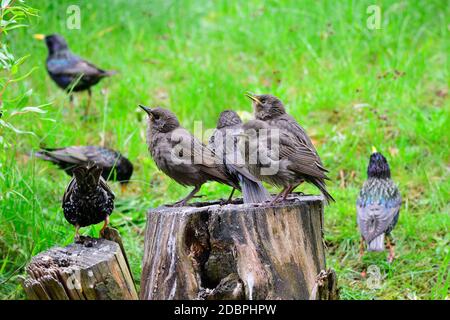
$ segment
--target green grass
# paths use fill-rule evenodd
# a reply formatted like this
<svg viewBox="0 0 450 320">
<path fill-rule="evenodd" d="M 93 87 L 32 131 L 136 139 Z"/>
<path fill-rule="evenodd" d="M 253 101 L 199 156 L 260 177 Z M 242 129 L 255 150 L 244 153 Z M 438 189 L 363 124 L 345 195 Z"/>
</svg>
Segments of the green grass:
<svg viewBox="0 0 450 320">
<path fill-rule="evenodd" d="M 39 10 L 40 19 L 31 20 L 31 27 L 17 32 L 10 41 L 13 50 L 18 56 L 32 54 L 23 68 L 39 67 L 21 86 L 34 89 L 26 105 L 37 105 L 50 102 L 45 115 L 25 114 L 12 123 L 19 129 L 35 131 L 36 136 L 5 133 L 13 147 L 0 150 L 0 299 L 25 298 L 17 281 L 30 257 L 52 246 L 70 244 L 75 230 L 63 218 L 60 202 L 69 177 L 48 163 L 30 157 L 30 153 L 41 145 L 52 146 L 103 144 L 122 151 L 136 165 L 130 192 L 122 196 L 117 184 L 111 184 L 118 196 L 116 212 L 112 216 L 112 224 L 121 230 L 136 280 L 140 281 L 140 273 L 146 209 L 178 199 L 189 192 L 157 171 L 144 143 L 145 117 L 137 108 L 138 103 L 167 106 L 176 113 L 184 126 L 193 130 L 194 121 L 203 121 L 205 129 L 213 127 L 220 111 L 226 108 L 252 112 L 250 102 L 242 95 L 246 91 L 275 94 L 285 102 L 289 112 L 307 129 L 331 175 L 330 192 L 338 201 L 325 209 L 325 231 L 328 265 L 337 271 L 342 299 L 448 299 L 450 282 L 449 154 L 448 150 L 449 106 L 448 94 L 449 7 L 445 1 L 376 1 L 382 8 L 381 30 L 366 29 L 366 8 L 374 1 L 283 1 L 283 6 L 275 1 L 216 1 L 212 2 L 186 1 L 69 1 L 29 1 L 31 5 Z M 358 261 L 359 238 L 355 216 L 355 200 L 363 181 L 372 144 L 387 156 L 395 181 L 399 184 L 403 198 L 400 221 L 394 232 L 398 256 L 392 265 L 386 264 L 386 253 L 366 254 L 362 261 Z M 104 68 L 119 70 L 119 74 L 94 87 L 93 117 L 84 122 L 82 116 L 86 95 L 80 94 L 75 108 L 71 109 L 65 96 L 47 76 L 44 65 L 47 52 L 43 43 L 32 39 L 32 33 L 54 33 L 64 34 L 73 51 Z M 378 266 L 382 275 L 381 288 L 371 290 L 359 272 L 371 265 Z M 66 7 L 78 3 L 81 9 L 82 30 L 67 30 L 66 25 Z M 200 192 L 210 198 L 225 197 L 230 188 L 209 182 Z M 85 234 L 98 235 L 99 225 L 82 230 Z M 15 110 L 15 105 L 5 106 L 6 113 Z M 317 192 L 314 188 L 306 187 L 305 192 Z"/>
</svg>

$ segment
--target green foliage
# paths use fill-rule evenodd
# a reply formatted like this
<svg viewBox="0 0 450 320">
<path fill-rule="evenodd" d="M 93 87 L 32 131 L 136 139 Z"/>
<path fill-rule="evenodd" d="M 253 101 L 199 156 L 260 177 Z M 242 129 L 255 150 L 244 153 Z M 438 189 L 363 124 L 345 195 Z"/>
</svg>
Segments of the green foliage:
<svg viewBox="0 0 450 320">
<path fill-rule="evenodd" d="M 29 56 L 15 57 L 10 51 L 7 43 L 8 39 L 4 39 L 9 36 L 10 32 L 19 28 L 27 27 L 29 25 L 22 23 L 37 15 L 37 11 L 21 2 L 14 3 L 15 1 L 4 0 L 1 2 L 0 15 L 0 36 L 2 40 L 0 44 L 0 68 L 1 72 L 0 79 L 0 146 L 3 148 L 11 147 L 5 138 L 4 130 L 9 130 L 16 134 L 29 134 L 34 135 L 33 131 L 24 131 L 15 127 L 13 122 L 19 122 L 13 118 L 26 113 L 46 113 L 42 108 L 44 104 L 37 107 L 26 106 L 32 93 L 32 89 L 26 90 L 23 88 L 16 89 L 18 85 L 26 80 L 34 70 L 34 68 L 26 72 L 21 72 L 20 68 Z M 10 87 L 16 86 L 15 89 Z"/>
<path fill-rule="evenodd" d="M 29 70 L 38 67 L 28 78 L 14 85 L 11 98 L 30 91 L 21 106 L 9 103 L 7 121 L 20 130 L 34 132 L 35 136 L 7 131 L 11 146 L 6 153 L 0 147 L 0 296 L 6 298 L 24 298 L 16 279 L 31 256 L 54 245 L 65 245 L 73 241 L 73 229 L 63 218 L 59 202 L 70 177 L 53 166 L 29 156 L 41 144 L 51 147 L 80 144 L 103 144 L 122 151 L 136 166 L 130 190 L 122 195 L 117 184 L 111 184 L 117 195 L 117 210 L 112 216 L 112 224 L 121 230 L 135 277 L 139 282 L 146 209 L 177 200 L 189 192 L 157 171 L 144 142 L 145 119 L 137 104 L 160 105 L 171 108 L 189 130 L 194 128 L 194 121 L 202 120 L 205 128 L 213 127 L 221 110 L 228 108 L 252 113 L 252 109 L 243 92 L 272 93 L 284 100 L 290 113 L 304 126 L 316 145 L 324 163 L 331 172 L 330 192 L 338 201 L 325 209 L 325 233 L 328 265 L 337 271 L 344 299 L 449 299 L 450 220 L 448 163 L 450 159 L 448 145 L 449 112 L 448 93 L 448 19 L 450 8 L 444 1 L 377 1 L 382 12 L 381 30 L 366 29 L 366 8 L 374 1 L 224 1 L 160 1 L 122 0 L 77 2 L 81 10 L 81 30 L 69 30 L 66 26 L 66 9 L 73 1 L 35 1 L 28 3 L 39 10 L 41 18 L 29 28 L 22 28 L 12 32 L 8 50 L 19 56 L 29 56 L 20 67 Z M 390 163 L 394 180 L 398 183 L 404 200 L 395 234 L 398 258 L 389 266 L 385 261 L 386 253 L 368 253 L 358 262 L 359 238 L 356 225 L 355 201 L 363 180 L 372 144 L 384 154 Z M 86 97 L 80 94 L 74 108 L 70 108 L 67 97 L 49 78 L 43 66 L 47 52 L 44 44 L 31 38 L 32 33 L 59 33 L 66 37 L 73 51 L 106 69 L 119 70 L 118 74 L 94 87 L 93 114 L 88 120 L 82 118 Z M 382 277 L 380 289 L 370 289 L 360 273 L 371 265 L 377 265 Z M 210 199 L 227 196 L 230 188 L 209 182 L 200 192 Z M 28 105 L 39 105 L 52 101 L 45 114 L 29 113 L 13 116 L 12 112 Z M 94 226 L 81 231 L 96 236 L 101 226 Z M 301 192 L 318 193 L 313 187 L 301 186 Z"/>
</svg>

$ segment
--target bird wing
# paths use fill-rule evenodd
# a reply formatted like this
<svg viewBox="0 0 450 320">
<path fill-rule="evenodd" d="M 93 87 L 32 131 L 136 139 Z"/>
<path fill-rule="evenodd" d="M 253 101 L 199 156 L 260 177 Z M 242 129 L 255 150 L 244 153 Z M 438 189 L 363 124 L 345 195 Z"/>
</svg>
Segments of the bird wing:
<svg viewBox="0 0 450 320">
<path fill-rule="evenodd" d="M 62 148 L 52 149 L 45 149 L 45 154 L 50 157 L 57 162 L 61 162 L 78 165 L 89 161 L 89 158 L 86 156 L 84 147 L 73 146 L 73 147 Z"/>
<path fill-rule="evenodd" d="M 74 177 L 73 177 L 69 183 L 69 184 L 66 189 L 63 196 L 63 203 L 67 202 L 69 199 L 74 190 L 74 185 L 76 181 Z"/>
<path fill-rule="evenodd" d="M 395 216 L 399 213 L 401 202 L 401 198 L 396 198 L 383 203 L 380 202 L 376 203 L 372 203 L 365 205 L 358 201 L 357 206 L 357 220 L 362 235 L 368 243 L 383 233 L 385 233 L 391 224 Z"/>
<path fill-rule="evenodd" d="M 284 114 L 276 119 L 275 126 L 281 130 L 293 135 L 293 138 L 297 139 L 299 143 L 303 145 L 307 148 L 318 157 L 315 147 L 303 127 L 300 126 L 294 118 L 287 114 Z"/>
<path fill-rule="evenodd" d="M 112 199 L 113 200 L 115 199 L 115 195 L 114 194 L 104 179 L 100 175 L 99 183 L 100 187 L 107 192 L 107 193 Z"/>
<path fill-rule="evenodd" d="M 305 143 L 299 140 L 296 140 L 293 134 L 280 130 L 279 145 L 279 151 L 280 159 L 287 158 L 292 163 L 287 167 L 291 170 L 307 175 L 324 179 L 328 179 L 326 175 L 327 170 L 322 166 L 319 158 L 316 152 Z"/>
<path fill-rule="evenodd" d="M 93 162 L 103 168 L 112 168 L 115 164 L 120 156 L 118 153 L 112 150 L 100 147 L 90 146 L 71 146 L 71 147 L 51 149 L 46 149 L 45 154 L 55 160 L 59 162 L 63 162 L 69 164 L 74 164 L 76 165 L 88 162 Z"/>
<path fill-rule="evenodd" d="M 173 150 L 177 156 L 190 162 L 199 170 L 207 174 L 224 182 L 228 180 L 225 173 L 224 167 L 217 158 L 212 150 L 205 145 L 183 128 L 180 128 L 175 130 L 172 136 L 172 144 Z"/>
<path fill-rule="evenodd" d="M 98 76 L 106 73 L 105 71 L 97 67 L 93 64 L 74 55 L 69 55 L 71 56 L 61 57 L 62 58 L 57 57 L 47 60 L 47 67 L 50 73 L 57 75 L 63 75 L 76 76 L 82 74 L 86 76 Z"/>
</svg>

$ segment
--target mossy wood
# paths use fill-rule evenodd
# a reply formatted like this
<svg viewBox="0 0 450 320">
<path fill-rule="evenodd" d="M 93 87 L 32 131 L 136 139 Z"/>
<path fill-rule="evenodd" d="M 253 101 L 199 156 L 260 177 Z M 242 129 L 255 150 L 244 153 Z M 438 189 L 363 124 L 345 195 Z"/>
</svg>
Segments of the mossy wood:
<svg viewBox="0 0 450 320">
<path fill-rule="evenodd" d="M 115 229 L 107 228 L 104 235 L 111 240 L 85 237 L 78 243 L 74 243 L 64 248 L 58 247 L 52 248 L 35 256 L 27 267 L 28 277 L 23 280 L 22 285 L 28 298 L 34 300 L 136 300 L 138 296 L 123 248 L 120 237 Z"/>
<path fill-rule="evenodd" d="M 336 275 L 334 271 L 326 269 L 323 239 L 323 198 L 316 196 L 304 196 L 292 195 L 286 202 L 272 206 L 264 206 L 237 204 L 220 205 L 218 202 L 198 203 L 188 207 L 162 207 L 149 210 L 146 231 L 140 299 L 337 299 Z"/>
</svg>

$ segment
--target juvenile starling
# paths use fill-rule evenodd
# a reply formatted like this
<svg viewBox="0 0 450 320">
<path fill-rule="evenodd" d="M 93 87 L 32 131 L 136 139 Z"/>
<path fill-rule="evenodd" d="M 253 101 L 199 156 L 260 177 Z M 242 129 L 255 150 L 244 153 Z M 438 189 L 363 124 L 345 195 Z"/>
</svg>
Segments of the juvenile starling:
<svg viewBox="0 0 450 320">
<path fill-rule="evenodd" d="M 231 110 L 225 110 L 220 114 L 216 128 L 210 138 L 208 146 L 222 162 L 225 166 L 227 173 L 233 180 L 237 180 L 242 188 L 244 203 L 261 203 L 266 201 L 271 197 L 260 181 L 255 182 L 256 178 L 251 180 L 246 177 L 252 175 L 245 166 L 245 161 L 238 148 L 236 135 L 242 132 L 242 121 L 237 113 Z M 233 189 L 227 202 L 231 201 L 235 189 Z M 245 175 L 241 174 L 244 170 Z"/>
<path fill-rule="evenodd" d="M 194 186 L 194 188 L 188 196 L 174 204 L 176 206 L 183 206 L 198 192 L 203 184 L 208 181 L 216 181 L 240 190 L 239 181 L 235 180 L 227 174 L 227 170 L 221 161 L 215 155 L 212 150 L 207 147 L 180 125 L 179 121 L 171 111 L 158 107 L 152 109 L 141 105 L 140 106 L 149 116 L 148 122 L 147 141 L 149 147 L 149 151 L 158 168 L 175 181 L 184 186 Z M 251 175 L 248 179 L 255 179 Z"/>
<path fill-rule="evenodd" d="M 71 147 L 59 148 L 45 148 L 35 154 L 38 158 L 52 162 L 65 171 L 68 175 L 72 176 L 75 168 L 81 165 L 86 165 L 90 162 L 93 162 L 102 169 L 102 177 L 106 180 L 115 181 L 119 181 L 124 189 L 131 177 L 133 172 L 133 166 L 131 162 L 117 151 L 106 148 L 94 146 L 69 146 Z"/>
<path fill-rule="evenodd" d="M 96 165 L 91 163 L 85 166 L 81 166 L 77 167 L 73 170 L 74 176 L 70 182 L 63 196 L 62 206 L 66 220 L 76 228 L 75 240 L 79 240 L 79 228 L 95 224 L 104 221 L 104 225 L 99 233 L 102 234 L 104 230 L 109 223 L 109 218 L 114 208 L 114 195 L 102 177 L 101 178 L 102 169 Z"/>
<path fill-rule="evenodd" d="M 271 159 L 274 160 L 280 160 L 280 171 L 272 176 L 256 176 L 259 178 L 275 185 L 284 187 L 281 192 L 273 201 L 277 201 L 282 195 L 284 200 L 296 187 L 305 181 L 314 185 L 319 189 L 324 196 L 327 203 L 334 200 L 332 196 L 327 192 L 325 181 L 330 179 L 325 175 L 328 171 L 323 165 L 321 160 L 313 144 L 303 128 L 298 124 L 294 118 L 286 113 L 283 103 L 277 97 L 270 95 L 258 95 L 246 94 L 252 100 L 255 112 L 255 116 L 258 121 L 251 121 L 245 128 L 257 130 L 262 128 L 269 129 L 278 129 L 279 135 L 279 159 Z M 262 125 L 259 121 L 264 122 L 267 126 Z"/>
<path fill-rule="evenodd" d="M 386 234 L 387 245 L 389 252 L 388 261 L 392 262 L 395 256 L 394 248 L 390 234 L 398 221 L 401 202 L 401 197 L 397 186 L 391 179 L 390 167 L 385 157 L 373 148 L 367 171 L 368 178 L 364 183 L 357 200 L 357 220 L 362 237 L 361 238 L 360 254 L 362 257 L 364 250 L 364 241 L 366 242 L 368 251 L 384 251 L 384 238 Z"/>
<path fill-rule="evenodd" d="M 106 71 L 99 68 L 87 61 L 77 56 L 70 51 L 64 38 L 58 34 L 46 35 L 37 34 L 34 37 L 39 40 L 45 40 L 48 50 L 48 56 L 46 62 L 47 71 L 54 82 L 63 90 L 77 92 L 87 90 L 88 92 L 88 103 L 85 112 L 86 116 L 88 113 L 92 95 L 91 86 L 96 84 L 102 79 L 110 76 L 116 73 L 115 71 Z"/>
</svg>

